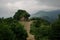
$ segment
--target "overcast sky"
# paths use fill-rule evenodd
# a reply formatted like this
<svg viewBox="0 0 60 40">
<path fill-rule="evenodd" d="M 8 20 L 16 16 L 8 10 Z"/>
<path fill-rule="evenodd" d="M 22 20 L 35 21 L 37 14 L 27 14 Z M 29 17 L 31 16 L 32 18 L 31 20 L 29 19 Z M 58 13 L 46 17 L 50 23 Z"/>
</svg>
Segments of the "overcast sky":
<svg viewBox="0 0 60 40">
<path fill-rule="evenodd" d="M 0 17 L 8 17 L 13 16 L 15 12 L 19 9 L 21 9 L 25 10 L 29 13 L 32 14 L 40 10 L 51 11 L 52 10 L 56 10 L 60 9 L 60 0 L 0 0 Z"/>
</svg>

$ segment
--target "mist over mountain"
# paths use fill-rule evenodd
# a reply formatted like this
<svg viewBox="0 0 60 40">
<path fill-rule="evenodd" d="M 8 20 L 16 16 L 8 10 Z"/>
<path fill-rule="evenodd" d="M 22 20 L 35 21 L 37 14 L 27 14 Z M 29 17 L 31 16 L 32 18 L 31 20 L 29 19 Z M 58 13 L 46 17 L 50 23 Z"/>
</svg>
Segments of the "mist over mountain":
<svg viewBox="0 0 60 40">
<path fill-rule="evenodd" d="M 49 21 L 53 21 L 57 19 L 59 14 L 60 14 L 60 10 L 56 10 L 52 11 L 39 11 L 32 15 L 31 14 L 31 18 L 36 17 L 42 18 L 48 20 Z"/>
</svg>

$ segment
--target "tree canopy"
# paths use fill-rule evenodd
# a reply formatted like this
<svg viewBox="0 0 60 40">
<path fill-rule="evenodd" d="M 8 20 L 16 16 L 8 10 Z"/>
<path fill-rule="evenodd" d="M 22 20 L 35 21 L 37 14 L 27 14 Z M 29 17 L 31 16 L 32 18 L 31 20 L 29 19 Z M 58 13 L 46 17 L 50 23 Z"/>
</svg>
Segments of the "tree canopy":
<svg viewBox="0 0 60 40">
<path fill-rule="evenodd" d="M 60 40 L 60 14 L 59 17 L 56 21 L 51 24 L 51 30 L 49 36 L 49 40 Z"/>
<path fill-rule="evenodd" d="M 13 17 L 15 18 L 13 19 L 19 20 L 23 17 L 25 17 L 27 20 L 29 16 L 30 18 L 30 14 L 24 10 L 18 10 Z"/>
<path fill-rule="evenodd" d="M 0 40 L 26 40 L 27 36 L 27 34 L 26 30 L 25 30 L 23 25 L 22 25 L 17 21 L 10 17 L 11 18 L 4 18 L 6 19 L 0 18 Z"/>
<path fill-rule="evenodd" d="M 36 40 L 47 40 L 48 38 L 49 25 L 47 22 L 48 21 L 44 21 L 40 19 L 41 20 L 37 20 L 33 21 L 33 24 L 32 22 L 30 29 L 31 27 L 30 32 L 30 33 L 34 35 Z"/>
</svg>

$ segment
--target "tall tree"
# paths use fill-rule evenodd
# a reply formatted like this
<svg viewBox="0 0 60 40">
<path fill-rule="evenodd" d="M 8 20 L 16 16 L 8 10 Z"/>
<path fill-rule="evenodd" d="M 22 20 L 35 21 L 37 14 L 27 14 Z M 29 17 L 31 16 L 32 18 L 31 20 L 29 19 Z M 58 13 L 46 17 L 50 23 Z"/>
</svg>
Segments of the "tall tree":
<svg viewBox="0 0 60 40">
<path fill-rule="evenodd" d="M 29 13 L 24 10 L 18 10 L 13 17 L 15 18 L 13 19 L 19 20 L 23 17 L 26 18 L 27 21 L 28 17 L 30 17 L 30 14 L 27 14 Z"/>
<path fill-rule="evenodd" d="M 44 22 L 41 20 L 37 20 L 33 21 L 33 23 L 31 25 L 30 33 L 34 35 L 36 40 L 47 40 L 48 36 L 47 38 L 48 34 L 49 27 L 46 23 L 45 25 L 46 22 L 44 20 Z"/>
<path fill-rule="evenodd" d="M 25 30 L 23 25 L 22 25 L 17 21 L 12 18 L 6 18 L 4 19 L 0 18 L 0 40 L 26 40 L 27 36 L 27 34 L 26 30 Z"/>
<path fill-rule="evenodd" d="M 51 24 L 51 30 L 49 36 L 49 40 L 60 40 L 60 14 L 59 17 L 55 22 Z"/>
</svg>

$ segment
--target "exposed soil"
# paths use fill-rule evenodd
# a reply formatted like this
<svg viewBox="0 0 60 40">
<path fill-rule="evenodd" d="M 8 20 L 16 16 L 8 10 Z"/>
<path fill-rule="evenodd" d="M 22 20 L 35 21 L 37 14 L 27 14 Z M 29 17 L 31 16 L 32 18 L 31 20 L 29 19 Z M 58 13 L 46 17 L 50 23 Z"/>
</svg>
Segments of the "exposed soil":
<svg viewBox="0 0 60 40">
<path fill-rule="evenodd" d="M 30 31 L 30 26 L 32 22 L 33 21 L 22 21 L 21 23 L 23 24 L 28 34 L 27 40 L 35 40 L 34 35 L 33 35 L 29 33 Z"/>
</svg>

